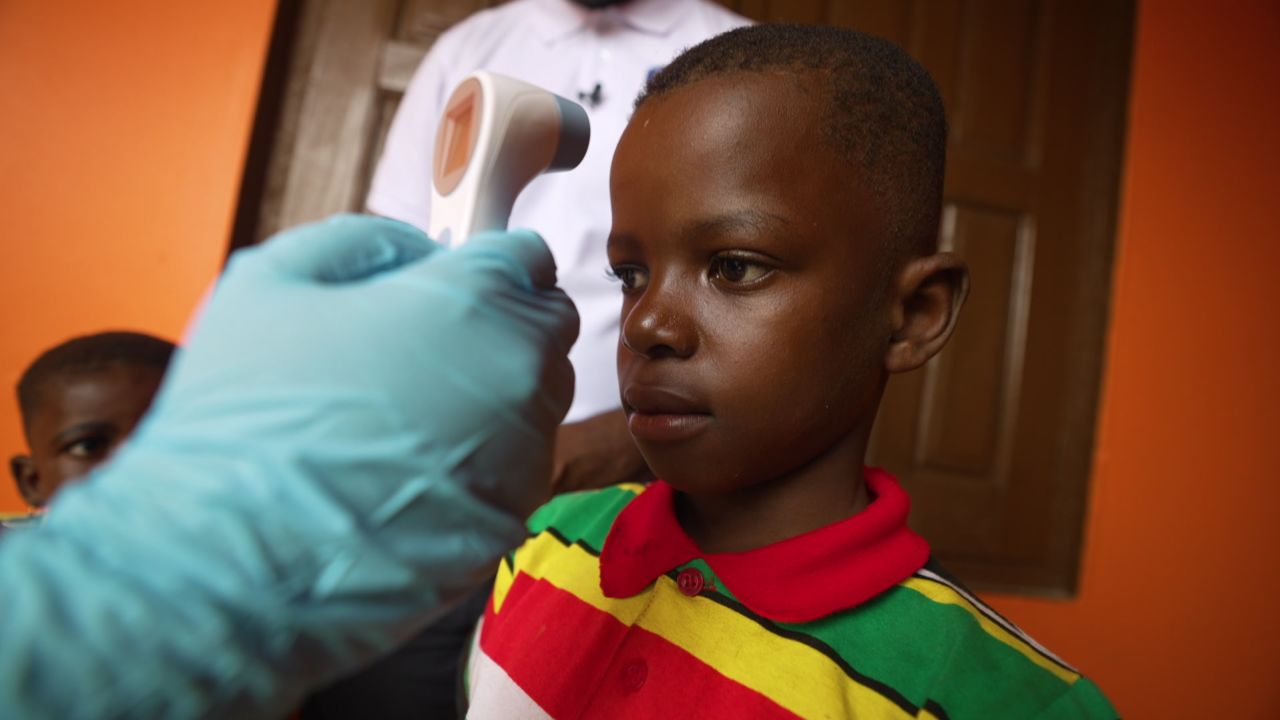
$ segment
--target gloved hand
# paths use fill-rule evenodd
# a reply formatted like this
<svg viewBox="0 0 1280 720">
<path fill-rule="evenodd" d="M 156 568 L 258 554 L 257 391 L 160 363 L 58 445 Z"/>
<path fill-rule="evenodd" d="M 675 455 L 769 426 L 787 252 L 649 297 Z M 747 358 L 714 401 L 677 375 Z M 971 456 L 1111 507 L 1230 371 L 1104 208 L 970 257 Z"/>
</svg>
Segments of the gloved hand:
<svg viewBox="0 0 1280 720">
<path fill-rule="evenodd" d="M 364 503 L 364 488 L 348 480 L 351 472 L 370 474 L 365 462 L 392 463 L 403 478 L 441 471 L 521 520 L 549 496 L 546 483 L 528 480 L 550 476 L 550 437 L 561 421 L 572 395 L 573 374 L 564 357 L 577 335 L 577 316 L 566 296 L 555 287 L 555 264 L 544 243 L 530 232 L 481 235 L 454 252 L 440 251 L 412 226 L 371 216 L 341 216 L 285 233 L 263 247 L 237 256 L 160 394 L 141 438 L 174 443 L 193 438 L 195 451 L 225 435 L 238 445 L 248 433 L 267 457 L 311 457 L 351 502 Z M 248 408 L 271 408 L 262 414 L 245 413 Z"/>
<path fill-rule="evenodd" d="M 523 518 L 548 495 L 552 440 L 571 400 L 573 377 L 566 355 L 577 334 L 577 313 L 555 283 L 551 254 L 535 234 L 515 232 L 479 236 L 455 251 L 439 250 L 413 227 L 380 218 L 346 216 L 291 231 L 235 256 L 144 421 L 124 449 L 88 481 L 59 495 L 43 528 L 7 536 L 0 548 L 0 712 L 20 717 L 195 716 L 280 717 L 304 691 L 389 649 L 439 614 L 491 571 L 493 561 L 524 538 Z"/>
</svg>

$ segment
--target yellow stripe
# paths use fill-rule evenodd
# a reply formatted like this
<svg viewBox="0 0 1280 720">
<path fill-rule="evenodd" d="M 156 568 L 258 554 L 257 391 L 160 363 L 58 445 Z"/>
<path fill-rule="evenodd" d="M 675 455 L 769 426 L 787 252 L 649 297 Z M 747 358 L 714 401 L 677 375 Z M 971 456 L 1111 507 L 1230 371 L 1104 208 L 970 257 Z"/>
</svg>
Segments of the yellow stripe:
<svg viewBox="0 0 1280 720">
<path fill-rule="evenodd" d="M 950 588 L 940 583 L 916 577 L 912 577 L 900 584 L 915 591 L 936 603 L 952 605 L 962 608 L 973 618 L 988 635 L 1017 651 L 1035 664 L 1069 685 L 1073 683 L 1079 678 L 1078 674 L 1067 670 L 1046 658 L 1020 638 L 990 619 L 963 597 Z"/>
<path fill-rule="evenodd" d="M 496 575 L 492 596 L 495 612 L 499 612 L 514 579 L 513 571 L 505 559 L 499 563 Z"/>
<path fill-rule="evenodd" d="M 621 483 L 614 486 L 616 488 L 628 491 L 635 495 L 637 495 L 645 490 L 647 486 L 645 484 L 632 482 L 628 483 Z"/>
<path fill-rule="evenodd" d="M 826 655 L 808 645 L 778 636 L 750 618 L 703 597 L 685 598 L 670 578 L 662 576 L 653 591 L 655 597 L 650 612 L 642 618 L 640 625 L 672 642 L 730 678 L 765 695 L 780 705 L 803 717 L 850 717 L 903 718 L 912 716 L 884 696 L 857 683 Z"/>
<path fill-rule="evenodd" d="M 625 624 L 631 625 L 647 606 L 648 600 L 643 593 L 632 598 L 620 599 L 609 599 L 604 597 L 599 585 L 598 559 L 578 545 L 565 546 L 550 533 L 542 533 L 528 541 L 515 552 L 515 563 L 521 572 L 535 579 L 546 579 L 558 588 L 568 591 L 596 608 L 609 613 Z"/>
<path fill-rule="evenodd" d="M 626 624 L 639 626 L 664 638 L 735 682 L 755 690 L 786 709 L 805 718 L 846 717 L 907 718 L 914 717 L 882 695 L 854 681 L 826 655 L 807 645 L 772 633 L 753 620 L 704 597 L 685 597 L 669 577 L 661 576 L 653 588 L 629 599 L 604 598 L 599 586 L 598 559 L 577 545 L 565 546 L 545 532 L 527 542 L 516 553 L 517 568 L 535 579 L 544 579 Z M 504 598 L 511 579 L 499 583 Z"/>
</svg>

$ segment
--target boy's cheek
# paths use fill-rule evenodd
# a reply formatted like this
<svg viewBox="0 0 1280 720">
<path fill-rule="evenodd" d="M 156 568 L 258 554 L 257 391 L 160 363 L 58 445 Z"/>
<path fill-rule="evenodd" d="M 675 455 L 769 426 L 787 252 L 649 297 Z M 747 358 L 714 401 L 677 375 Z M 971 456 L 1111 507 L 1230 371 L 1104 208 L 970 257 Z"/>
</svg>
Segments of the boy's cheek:
<svg viewBox="0 0 1280 720">
<path fill-rule="evenodd" d="M 87 476 L 102 460 L 89 460 L 70 457 L 60 457 L 53 465 L 53 472 L 45 474 L 42 479 L 46 487 L 46 493 L 50 497 L 65 484 L 79 480 Z"/>
</svg>

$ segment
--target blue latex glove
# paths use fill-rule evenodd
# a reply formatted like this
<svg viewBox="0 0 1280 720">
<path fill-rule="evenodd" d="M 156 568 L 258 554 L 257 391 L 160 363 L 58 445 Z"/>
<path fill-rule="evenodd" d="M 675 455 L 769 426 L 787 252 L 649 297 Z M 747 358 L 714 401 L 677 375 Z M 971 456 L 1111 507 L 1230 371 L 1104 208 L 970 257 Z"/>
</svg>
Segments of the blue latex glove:
<svg viewBox="0 0 1280 720">
<path fill-rule="evenodd" d="M 577 316 L 566 296 L 555 287 L 552 256 L 537 235 L 515 232 L 476 237 L 456 251 L 440 250 L 411 226 L 376 218 L 347 216 L 288 232 L 262 246 L 236 255 L 148 415 L 126 447 L 87 482 L 60 493 L 42 528 L 8 533 L 0 549 L 0 718 L 283 717 L 306 690 L 353 668 L 407 638 L 491 572 L 493 561 L 524 538 L 524 517 L 548 495 L 552 438 L 571 401 L 573 377 L 566 355 L 577 334 Z"/>
</svg>

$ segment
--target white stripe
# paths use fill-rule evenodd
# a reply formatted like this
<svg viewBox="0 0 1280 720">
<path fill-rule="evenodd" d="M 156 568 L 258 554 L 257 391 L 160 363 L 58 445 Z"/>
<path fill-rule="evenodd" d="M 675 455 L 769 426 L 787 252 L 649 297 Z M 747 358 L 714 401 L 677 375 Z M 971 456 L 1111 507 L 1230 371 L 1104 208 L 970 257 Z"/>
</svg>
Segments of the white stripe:
<svg viewBox="0 0 1280 720">
<path fill-rule="evenodd" d="M 1050 651 L 1011 622 L 1006 619 L 983 602 L 947 579 L 929 570 L 923 568 L 917 571 L 916 575 L 920 576 L 946 586 L 961 596 L 986 617 L 1020 639 L 1040 653 L 1069 671 L 1079 674 L 1078 670 Z"/>
<path fill-rule="evenodd" d="M 469 660 L 469 705 L 467 717 L 479 720 L 550 720 L 551 716 L 514 682 L 502 667 L 484 653 L 475 642 Z M 479 631 L 474 636 L 479 637 Z"/>
</svg>

